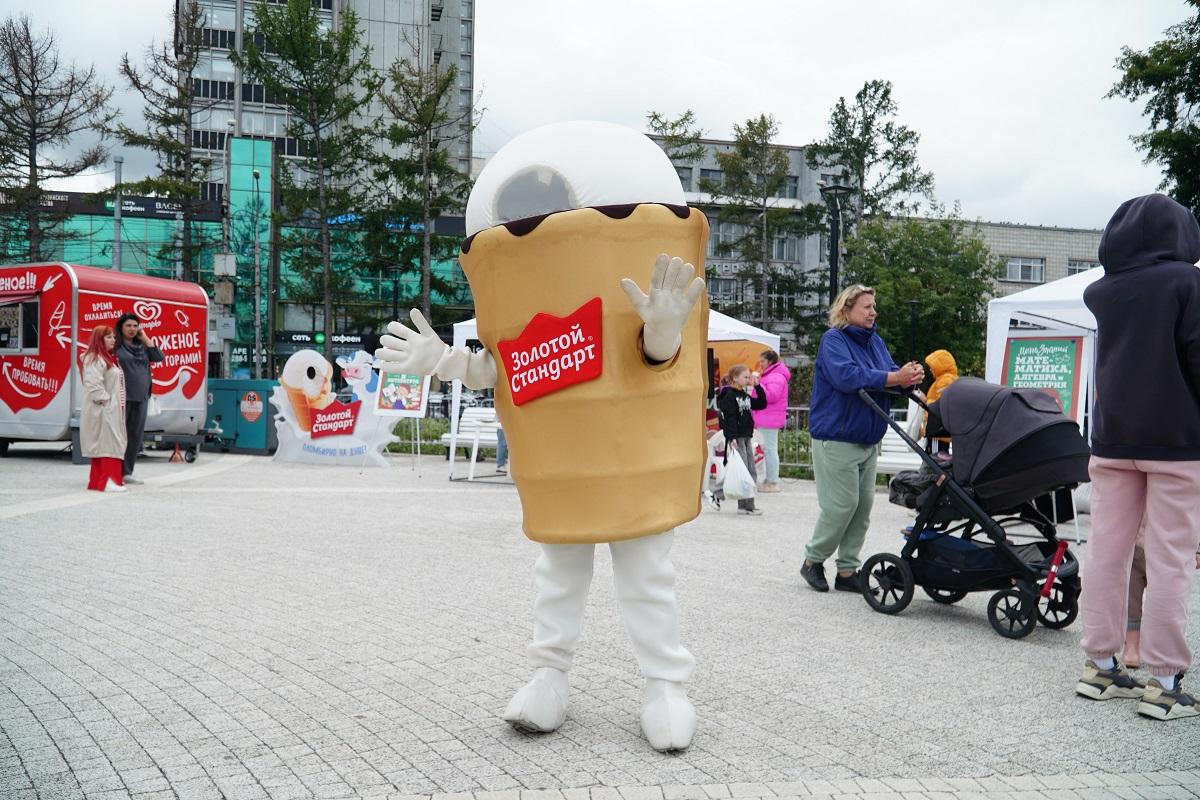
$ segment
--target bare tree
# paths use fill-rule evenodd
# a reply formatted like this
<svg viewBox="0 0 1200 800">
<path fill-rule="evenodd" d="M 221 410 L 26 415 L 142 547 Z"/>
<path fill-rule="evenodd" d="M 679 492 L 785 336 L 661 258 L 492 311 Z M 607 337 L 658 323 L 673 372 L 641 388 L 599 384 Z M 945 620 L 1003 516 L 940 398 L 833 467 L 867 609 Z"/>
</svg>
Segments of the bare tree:
<svg viewBox="0 0 1200 800">
<path fill-rule="evenodd" d="M 205 12 L 200 3 L 190 2 L 172 11 L 174 40 L 146 48 L 145 66 L 140 69 L 132 65 L 128 53 L 123 56 L 119 70 L 129 86 L 143 98 L 144 130 L 136 130 L 124 124 L 117 125 L 112 132 L 124 145 L 152 150 L 157 156 L 158 174 L 139 181 L 123 184 L 122 191 L 158 196 L 178 202 L 182 215 L 181 243 L 164 245 L 162 259 L 181 263 L 183 281 L 194 281 L 199 253 L 205 244 L 198 239 L 195 221 L 201 185 L 211 174 L 211 160 L 196 157 L 192 148 L 193 112 L 212 105 L 213 101 L 197 103 L 195 74 L 201 56 L 205 51 L 203 36 Z"/>
<path fill-rule="evenodd" d="M 43 203 L 46 181 L 75 176 L 104 162 L 108 155 L 103 143 L 103 131 L 115 116 L 107 106 L 113 90 L 98 79 L 93 65 L 84 70 L 62 64 L 53 32 L 47 28 L 44 34 L 36 34 L 27 15 L 7 18 L 0 28 L 0 182 L 27 229 L 28 244 L 20 255 L 33 262 L 45 259 L 44 245 L 49 228 L 60 221 L 62 216 L 46 212 Z M 74 136 L 85 131 L 99 131 L 102 141 L 74 155 L 67 155 Z"/>
</svg>

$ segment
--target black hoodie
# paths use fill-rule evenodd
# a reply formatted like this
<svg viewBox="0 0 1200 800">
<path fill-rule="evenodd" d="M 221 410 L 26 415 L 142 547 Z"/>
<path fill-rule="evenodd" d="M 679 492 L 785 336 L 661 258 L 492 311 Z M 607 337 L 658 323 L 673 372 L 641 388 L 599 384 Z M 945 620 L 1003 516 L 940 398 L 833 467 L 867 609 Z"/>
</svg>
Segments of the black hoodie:
<svg viewBox="0 0 1200 800">
<path fill-rule="evenodd" d="M 1128 200 L 1119 207 L 1105 228 L 1098 254 L 1106 274 L 1084 290 L 1084 301 L 1098 322 L 1095 401 L 1092 422 L 1092 452 L 1097 456 L 1119 459 L 1174 460 L 1200 460 L 1200 270 L 1194 264 L 1200 260 L 1200 225 L 1190 211 L 1161 193 Z"/>
</svg>

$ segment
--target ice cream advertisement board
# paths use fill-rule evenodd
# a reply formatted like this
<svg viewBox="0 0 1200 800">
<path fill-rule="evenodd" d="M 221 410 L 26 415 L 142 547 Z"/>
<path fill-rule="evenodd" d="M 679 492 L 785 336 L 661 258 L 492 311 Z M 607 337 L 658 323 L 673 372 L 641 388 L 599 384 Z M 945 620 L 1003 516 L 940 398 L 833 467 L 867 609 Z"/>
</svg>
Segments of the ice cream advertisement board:
<svg viewBox="0 0 1200 800">
<path fill-rule="evenodd" d="M 359 352 L 349 359 L 338 358 L 338 362 L 354 396 L 349 402 L 337 399 L 332 390 L 333 366 L 318 351 L 304 350 L 292 355 L 285 364 L 279 382 L 269 400 L 276 410 L 275 417 L 278 445 L 274 458 L 280 461 L 311 464 L 360 466 L 365 465 L 388 466 L 382 450 L 389 444 L 399 440 L 392 435 L 393 420 L 377 413 L 374 394 L 378 382 L 369 353 Z"/>
</svg>

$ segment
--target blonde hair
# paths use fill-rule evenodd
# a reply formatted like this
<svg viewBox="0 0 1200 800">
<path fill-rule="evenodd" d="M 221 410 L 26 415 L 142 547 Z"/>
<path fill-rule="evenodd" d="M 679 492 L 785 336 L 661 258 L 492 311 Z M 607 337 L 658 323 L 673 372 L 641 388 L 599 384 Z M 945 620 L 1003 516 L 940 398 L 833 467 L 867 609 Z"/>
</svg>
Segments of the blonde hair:
<svg viewBox="0 0 1200 800">
<path fill-rule="evenodd" d="M 731 383 L 734 378 L 744 372 L 749 372 L 749 368 L 743 364 L 735 364 L 728 372 L 727 378 Z"/>
<path fill-rule="evenodd" d="M 847 313 L 862 295 L 867 294 L 875 295 L 875 289 L 861 284 L 856 284 L 843 289 L 830 307 L 828 314 L 828 320 L 830 327 L 845 329 L 849 324 Z"/>
</svg>

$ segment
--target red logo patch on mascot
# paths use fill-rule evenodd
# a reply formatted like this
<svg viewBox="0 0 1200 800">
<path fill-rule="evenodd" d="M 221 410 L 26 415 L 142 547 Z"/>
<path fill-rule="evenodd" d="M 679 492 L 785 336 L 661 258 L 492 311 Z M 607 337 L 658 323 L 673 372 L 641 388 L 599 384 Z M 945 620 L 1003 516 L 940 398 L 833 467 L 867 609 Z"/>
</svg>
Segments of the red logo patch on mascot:
<svg viewBox="0 0 1200 800">
<path fill-rule="evenodd" d="M 311 439 L 315 439 L 329 436 L 348 435 L 353 433 L 361 403 L 357 400 L 347 404 L 337 401 L 331 403 L 323 409 L 312 409 Z"/>
<path fill-rule="evenodd" d="M 602 300 L 597 296 L 565 318 L 543 313 L 536 314 L 517 339 L 501 341 L 498 345 L 509 384 L 513 405 L 518 406 L 546 395 L 600 377 L 602 370 Z"/>
</svg>

